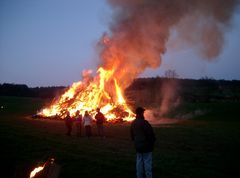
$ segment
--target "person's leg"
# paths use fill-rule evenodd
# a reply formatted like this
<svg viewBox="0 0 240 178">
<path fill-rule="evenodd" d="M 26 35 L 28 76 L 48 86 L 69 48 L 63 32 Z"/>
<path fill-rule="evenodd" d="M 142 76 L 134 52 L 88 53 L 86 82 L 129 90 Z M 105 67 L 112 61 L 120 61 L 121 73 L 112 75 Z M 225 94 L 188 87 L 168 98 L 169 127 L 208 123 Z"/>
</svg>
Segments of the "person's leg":
<svg viewBox="0 0 240 178">
<path fill-rule="evenodd" d="M 79 125 L 79 135 L 81 138 L 82 129 L 82 125 L 80 123 Z"/>
<path fill-rule="evenodd" d="M 88 136 L 88 126 L 85 126 L 85 136 Z"/>
<path fill-rule="evenodd" d="M 100 125 L 98 123 L 97 126 L 98 136 L 100 136 Z"/>
<path fill-rule="evenodd" d="M 102 124 L 98 124 L 98 134 L 101 138 L 103 135 L 103 125 Z"/>
<path fill-rule="evenodd" d="M 101 128 L 101 136 L 104 137 L 105 136 L 104 133 L 104 127 L 102 123 Z"/>
<path fill-rule="evenodd" d="M 143 157 L 142 153 L 137 153 L 136 156 L 136 172 L 137 178 L 143 178 L 143 172 L 144 174 L 143 165 Z"/>
<path fill-rule="evenodd" d="M 146 178 L 152 178 L 152 152 L 148 152 L 150 153 L 144 153 L 143 155 L 144 167 Z"/>
<path fill-rule="evenodd" d="M 89 137 L 93 135 L 92 134 L 91 126 L 89 126 Z"/>
<path fill-rule="evenodd" d="M 78 124 L 78 135 L 80 138 L 81 134 L 81 124 Z"/>
<path fill-rule="evenodd" d="M 77 136 L 79 136 L 79 124 L 77 122 L 76 125 Z"/>
<path fill-rule="evenodd" d="M 71 126 L 69 125 L 67 125 L 67 135 L 70 136 L 71 134 Z"/>
<path fill-rule="evenodd" d="M 69 136 L 71 136 L 72 129 L 72 125 L 70 125 L 69 128 Z"/>
<path fill-rule="evenodd" d="M 88 137 L 92 136 L 91 135 L 91 127 L 90 126 L 86 126 L 88 127 Z"/>
<path fill-rule="evenodd" d="M 66 135 L 68 135 L 69 131 L 67 123 L 66 126 Z"/>
</svg>

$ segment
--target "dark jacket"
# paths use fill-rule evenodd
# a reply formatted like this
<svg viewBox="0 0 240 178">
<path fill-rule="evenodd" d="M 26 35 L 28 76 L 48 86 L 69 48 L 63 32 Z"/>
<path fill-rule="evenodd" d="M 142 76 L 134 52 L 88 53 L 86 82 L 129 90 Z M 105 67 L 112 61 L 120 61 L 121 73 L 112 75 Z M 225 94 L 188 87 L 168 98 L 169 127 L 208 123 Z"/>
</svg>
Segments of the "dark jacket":
<svg viewBox="0 0 240 178">
<path fill-rule="evenodd" d="M 154 144 L 156 139 L 153 130 L 152 126 L 150 125 L 148 121 L 147 121 L 143 118 L 137 118 L 132 122 L 131 127 L 131 137 L 134 142 L 135 146 L 137 152 L 142 153 L 152 152 L 153 150 Z"/>
<path fill-rule="evenodd" d="M 72 126 L 73 125 L 73 121 L 71 117 L 70 116 L 66 116 L 65 118 L 65 122 L 66 126 Z"/>
<path fill-rule="evenodd" d="M 105 118 L 103 114 L 100 112 L 98 112 L 95 117 L 96 121 L 96 123 L 101 125 L 102 124 L 105 122 Z"/>
</svg>

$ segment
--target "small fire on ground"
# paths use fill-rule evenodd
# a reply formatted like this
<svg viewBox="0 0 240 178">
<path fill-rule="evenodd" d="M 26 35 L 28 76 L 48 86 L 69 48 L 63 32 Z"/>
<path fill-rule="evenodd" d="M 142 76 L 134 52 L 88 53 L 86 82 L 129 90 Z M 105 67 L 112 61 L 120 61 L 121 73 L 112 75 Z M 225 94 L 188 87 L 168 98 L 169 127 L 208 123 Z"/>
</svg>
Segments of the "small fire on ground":
<svg viewBox="0 0 240 178">
<path fill-rule="evenodd" d="M 43 177 L 45 178 L 49 177 L 53 178 L 57 178 L 60 172 L 60 166 L 58 165 L 54 162 L 56 160 L 53 158 L 48 159 L 42 166 L 39 166 L 33 169 L 30 174 L 29 178 L 41 178 L 39 177 L 43 178 Z"/>
<path fill-rule="evenodd" d="M 28 178 L 34 178 L 36 174 L 43 170 L 45 165 L 45 164 L 42 166 L 41 166 L 34 168 L 34 170 L 30 173 L 30 177 Z"/>
<path fill-rule="evenodd" d="M 44 118 L 59 118 L 64 119 L 68 110 L 73 117 L 78 109 L 83 116 L 86 110 L 93 116 L 96 114 L 96 108 L 100 108 L 102 113 L 104 114 L 107 120 L 112 122 L 121 120 L 122 121 L 130 121 L 134 119 L 134 114 L 127 105 L 126 101 L 123 96 L 122 91 L 117 80 L 113 75 L 114 70 L 106 70 L 102 68 L 99 68 L 96 77 L 93 78 L 91 75 L 91 71 L 83 71 L 83 80 L 72 84 L 72 86 L 62 95 L 58 98 L 54 100 L 52 104 L 48 107 L 41 110 L 37 115 Z"/>
</svg>

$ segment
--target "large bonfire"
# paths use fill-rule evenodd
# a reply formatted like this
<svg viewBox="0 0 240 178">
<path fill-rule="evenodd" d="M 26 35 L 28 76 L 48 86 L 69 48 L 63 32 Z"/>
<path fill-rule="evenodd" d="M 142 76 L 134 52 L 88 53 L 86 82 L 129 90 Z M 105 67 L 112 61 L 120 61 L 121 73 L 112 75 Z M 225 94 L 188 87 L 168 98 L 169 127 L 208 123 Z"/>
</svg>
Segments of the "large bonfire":
<svg viewBox="0 0 240 178">
<path fill-rule="evenodd" d="M 57 99 L 48 107 L 42 110 L 39 115 L 46 117 L 53 117 L 64 118 L 66 111 L 70 111 L 70 115 L 74 116 L 78 109 L 82 115 L 85 111 L 89 111 L 93 116 L 97 107 L 101 108 L 102 113 L 105 114 L 108 121 L 117 121 L 121 120 L 128 121 L 132 120 L 134 115 L 130 109 L 129 109 L 123 96 L 121 88 L 119 86 L 116 78 L 112 77 L 113 71 L 107 70 L 102 69 L 104 68 L 99 68 L 97 76 L 94 78 L 90 77 L 91 71 L 84 71 L 83 76 L 85 80 L 73 83 L 71 87 L 61 96 Z"/>
<path fill-rule="evenodd" d="M 91 78 L 88 71 L 84 73 L 83 81 L 75 83 L 61 96 L 57 99 L 48 107 L 40 111 L 39 115 L 46 117 L 58 116 L 64 119 L 65 112 L 69 111 L 72 116 L 79 109 L 82 114 L 87 110 L 93 115 L 96 108 L 100 107 L 102 111 L 106 116 L 108 120 L 113 120 L 121 118 L 124 120 L 132 120 L 134 115 L 128 107 L 123 96 L 123 91 L 132 81 L 135 78 L 147 68 L 158 68 L 161 63 L 161 57 L 166 51 L 168 39 L 170 39 L 169 45 L 178 48 L 178 44 L 183 47 L 188 46 L 202 54 L 202 58 L 210 60 L 215 58 L 220 54 L 224 44 L 224 33 L 231 23 L 233 15 L 239 4 L 239 0 L 211 0 L 193 0 L 189 1 L 165 0 L 108 0 L 113 10 L 113 20 L 110 24 L 109 32 L 103 35 L 98 45 L 100 60 L 97 76 Z"/>
</svg>

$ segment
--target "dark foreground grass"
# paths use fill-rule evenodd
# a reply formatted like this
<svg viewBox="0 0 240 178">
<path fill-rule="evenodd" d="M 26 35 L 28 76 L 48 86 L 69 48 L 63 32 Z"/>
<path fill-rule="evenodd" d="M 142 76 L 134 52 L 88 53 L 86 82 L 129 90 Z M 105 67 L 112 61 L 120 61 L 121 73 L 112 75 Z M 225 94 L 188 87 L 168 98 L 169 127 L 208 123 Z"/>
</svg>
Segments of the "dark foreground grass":
<svg viewBox="0 0 240 178">
<path fill-rule="evenodd" d="M 45 101 L 34 99 L 24 98 L 0 97 L 0 105 L 5 106 L 0 112 L 0 137 L 1 143 L 0 147 L 1 169 L 0 177 L 6 178 L 14 176 L 18 178 L 27 177 L 31 169 L 35 166 L 45 161 L 50 157 L 54 157 L 61 168 L 60 178 L 73 178 L 77 177 L 90 178 L 100 178 L 104 177 L 119 178 L 135 177 L 135 152 L 131 141 L 129 138 L 129 124 L 106 125 L 106 132 L 107 137 L 103 139 L 96 137 L 88 139 L 84 137 L 79 138 L 74 135 L 70 137 L 65 136 L 65 130 L 64 123 L 60 121 L 40 120 L 34 120 L 27 117 L 41 107 Z M 240 163 L 240 122 L 236 119 L 231 119 L 231 122 L 227 121 L 213 119 L 214 121 L 203 120 L 190 120 L 170 125 L 159 125 L 154 127 L 157 138 L 157 142 L 153 156 L 154 172 L 154 176 L 163 178 L 184 177 L 198 178 L 229 177 L 240 177 L 239 167 Z M 239 113 L 236 109 L 235 114 Z M 238 115 L 234 116 L 238 119 Z"/>
</svg>

